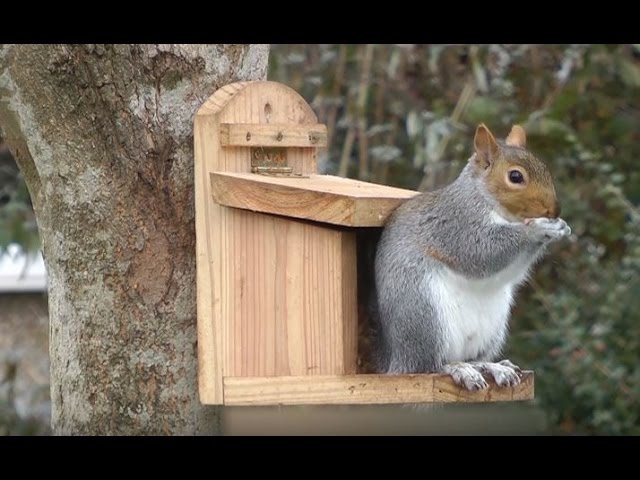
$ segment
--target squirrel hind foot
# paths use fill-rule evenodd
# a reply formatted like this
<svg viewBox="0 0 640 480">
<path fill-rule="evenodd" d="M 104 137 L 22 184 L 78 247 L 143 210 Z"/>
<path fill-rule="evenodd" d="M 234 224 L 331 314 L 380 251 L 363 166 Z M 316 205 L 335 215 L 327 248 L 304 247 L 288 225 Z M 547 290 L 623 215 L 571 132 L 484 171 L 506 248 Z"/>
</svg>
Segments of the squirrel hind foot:
<svg viewBox="0 0 640 480">
<path fill-rule="evenodd" d="M 499 362 L 463 362 L 445 365 L 442 370 L 442 373 L 450 375 L 456 384 L 470 391 L 484 390 L 489 386 L 483 375 L 490 375 L 499 387 L 513 387 L 521 383 L 521 368 L 506 359 Z"/>
<path fill-rule="evenodd" d="M 472 364 L 462 362 L 460 363 L 448 364 L 443 367 L 442 372 L 451 376 L 454 382 L 458 385 L 470 391 L 484 390 L 488 388 L 488 384 L 481 374 Z"/>
<path fill-rule="evenodd" d="M 512 387 L 521 383 L 521 369 L 509 360 L 504 360 L 495 363 L 491 362 L 472 362 L 471 365 L 481 373 L 490 375 L 498 386 L 503 387 Z"/>
</svg>

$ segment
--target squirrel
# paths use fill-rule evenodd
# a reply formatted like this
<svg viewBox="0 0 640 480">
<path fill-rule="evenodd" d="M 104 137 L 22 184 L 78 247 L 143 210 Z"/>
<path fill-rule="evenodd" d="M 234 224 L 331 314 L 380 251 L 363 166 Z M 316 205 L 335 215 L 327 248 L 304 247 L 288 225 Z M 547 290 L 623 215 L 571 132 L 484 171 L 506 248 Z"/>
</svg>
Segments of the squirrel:
<svg viewBox="0 0 640 480">
<path fill-rule="evenodd" d="M 510 313 L 517 288 L 526 281 L 533 266 L 543 255 L 547 245 L 570 235 L 572 230 L 560 216 L 560 207 L 552 177 L 546 165 L 526 148 L 526 134 L 521 126 L 515 124 L 504 142 L 498 141 L 483 123 L 475 131 L 474 152 L 457 178 L 447 186 L 436 191 L 421 193 L 401 204 L 388 218 L 375 251 L 374 276 L 375 285 L 373 317 L 376 333 L 373 362 L 376 372 L 389 374 L 438 373 L 450 375 L 456 384 L 469 390 L 480 390 L 489 387 L 483 375 L 491 375 L 498 386 L 515 386 L 521 382 L 521 369 L 507 359 L 496 362 L 507 339 Z"/>
</svg>

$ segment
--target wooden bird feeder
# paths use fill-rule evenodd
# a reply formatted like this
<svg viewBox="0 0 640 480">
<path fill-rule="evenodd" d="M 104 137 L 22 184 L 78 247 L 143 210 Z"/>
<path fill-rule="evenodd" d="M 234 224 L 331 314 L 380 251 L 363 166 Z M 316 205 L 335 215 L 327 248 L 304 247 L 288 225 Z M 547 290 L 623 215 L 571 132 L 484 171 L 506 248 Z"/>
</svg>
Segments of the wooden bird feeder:
<svg viewBox="0 0 640 480">
<path fill-rule="evenodd" d="M 316 150 L 327 145 L 327 131 L 302 97 L 285 85 L 269 81 L 233 83 L 218 90 L 202 105 L 195 118 L 195 179 L 197 255 L 197 291 L 199 386 L 201 403 L 223 405 L 348 404 L 524 400 L 533 398 L 533 374 L 527 371 L 520 386 L 502 389 L 492 384 L 487 391 L 465 392 L 444 375 L 386 375 L 357 373 L 358 333 L 356 235 L 358 229 L 382 226 L 393 209 L 416 192 L 316 173 Z"/>
</svg>

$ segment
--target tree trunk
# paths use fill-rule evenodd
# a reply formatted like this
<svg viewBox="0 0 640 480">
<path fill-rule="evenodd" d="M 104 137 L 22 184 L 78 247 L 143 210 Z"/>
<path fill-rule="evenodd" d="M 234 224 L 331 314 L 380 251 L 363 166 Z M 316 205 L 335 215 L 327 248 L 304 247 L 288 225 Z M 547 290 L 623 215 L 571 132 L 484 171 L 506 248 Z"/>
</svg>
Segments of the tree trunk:
<svg viewBox="0 0 640 480">
<path fill-rule="evenodd" d="M 166 45 L 0 45 L 0 127 L 26 178 L 38 221 L 49 281 L 52 428 L 55 434 L 123 435 L 142 434 L 209 434 L 218 431 L 217 410 L 200 405 L 197 393 L 195 247 L 193 171 L 193 116 L 200 105 L 219 87 L 238 80 L 265 79 L 268 54 L 268 45 Z"/>
</svg>

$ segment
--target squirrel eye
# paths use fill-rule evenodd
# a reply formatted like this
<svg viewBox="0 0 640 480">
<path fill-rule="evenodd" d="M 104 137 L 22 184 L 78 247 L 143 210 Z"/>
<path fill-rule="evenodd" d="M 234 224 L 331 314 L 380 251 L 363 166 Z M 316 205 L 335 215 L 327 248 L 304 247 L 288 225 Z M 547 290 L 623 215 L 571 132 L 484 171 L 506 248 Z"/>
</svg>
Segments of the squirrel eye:
<svg viewBox="0 0 640 480">
<path fill-rule="evenodd" d="M 524 178 L 522 173 L 520 171 L 516 170 L 511 170 L 509 173 L 508 177 L 510 182 L 516 184 L 520 184 L 524 182 Z"/>
</svg>

